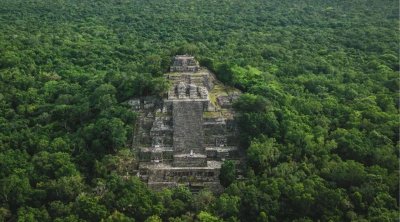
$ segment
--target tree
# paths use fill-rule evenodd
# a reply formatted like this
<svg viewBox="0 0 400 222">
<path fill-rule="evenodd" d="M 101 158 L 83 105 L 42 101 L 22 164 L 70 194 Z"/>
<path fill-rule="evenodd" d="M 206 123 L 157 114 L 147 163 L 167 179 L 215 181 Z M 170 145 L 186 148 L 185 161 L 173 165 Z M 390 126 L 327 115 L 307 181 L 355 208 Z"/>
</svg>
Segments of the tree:
<svg viewBox="0 0 400 222">
<path fill-rule="evenodd" d="M 125 143 L 127 138 L 125 125 L 119 118 L 105 119 L 107 118 L 102 118 L 97 120 L 93 125 L 93 123 L 89 125 L 83 129 L 86 141 L 92 147 L 90 151 L 99 156 L 104 156 L 102 155 L 114 153 L 119 149 L 123 147 Z"/>
<path fill-rule="evenodd" d="M 26 207 L 22 207 L 18 209 L 18 221 L 41 221 L 45 222 L 50 221 L 50 217 L 49 217 L 48 213 L 45 208 L 38 208 Z"/>
<path fill-rule="evenodd" d="M 331 162 L 326 168 L 322 169 L 322 175 L 326 178 L 336 183 L 340 187 L 348 188 L 352 186 L 359 186 L 364 183 L 367 176 L 365 170 L 364 165 L 359 163 L 352 160 L 347 161 Z"/>
<path fill-rule="evenodd" d="M 267 106 L 267 100 L 261 96 L 245 93 L 244 95 L 243 93 L 237 101 L 235 101 L 234 106 L 235 109 L 241 112 L 262 112 L 266 110 Z"/>
<path fill-rule="evenodd" d="M 51 217 L 52 218 L 61 218 L 66 217 L 72 214 L 72 202 L 66 204 L 61 201 L 57 200 L 58 201 L 53 201 L 49 203 L 49 205 L 48 210 Z"/>
<path fill-rule="evenodd" d="M 238 215 L 240 207 L 240 197 L 236 196 L 232 196 L 224 193 L 217 199 L 216 204 L 216 211 L 220 217 L 227 218 L 232 217 Z"/>
<path fill-rule="evenodd" d="M 191 204 L 193 208 L 196 212 L 198 212 L 202 210 L 206 210 L 210 209 L 215 200 L 215 196 L 214 195 L 210 190 L 204 189 L 202 190 L 200 190 L 200 192 L 193 196 L 193 200 Z"/>
<path fill-rule="evenodd" d="M 231 160 L 227 160 L 226 162 L 225 160 L 221 167 L 220 174 L 219 176 L 220 182 L 224 187 L 228 187 L 229 185 L 235 181 L 236 177 L 236 168 L 235 163 Z"/>
<path fill-rule="evenodd" d="M 88 221 L 100 221 L 100 220 L 105 218 L 108 214 L 107 209 L 104 205 L 100 204 L 98 200 L 96 198 L 83 193 L 76 198 L 74 205 L 74 212 L 81 218 Z"/>
<path fill-rule="evenodd" d="M 25 171 L 26 170 L 18 169 L 14 173 L 7 177 L 1 178 L 0 183 L 1 196 L 0 197 L 2 203 L 8 203 L 11 210 L 15 210 L 19 206 L 23 206 L 31 199 L 31 195 L 33 191 L 28 177 Z"/>
<path fill-rule="evenodd" d="M 253 141 L 247 151 L 247 155 L 249 159 L 249 163 L 252 168 L 258 173 L 262 173 L 263 171 L 272 167 L 276 165 L 277 164 L 280 157 L 280 153 L 279 145 L 277 145 L 275 139 L 271 138 L 267 138 L 269 139 L 265 139 L 257 140 Z"/>
<path fill-rule="evenodd" d="M 108 218 L 101 221 L 108 222 L 132 222 L 136 221 L 132 218 L 130 218 L 121 213 L 117 211 L 115 211 L 108 217 L 106 217 Z"/>
<path fill-rule="evenodd" d="M 191 55 L 195 55 L 199 52 L 199 48 L 194 44 L 190 43 L 186 43 L 184 44 L 178 49 L 177 54 L 182 54 L 180 55 L 186 54 Z"/>
<path fill-rule="evenodd" d="M 147 222 L 162 222 L 161 218 L 159 216 L 155 215 L 149 217 L 144 221 Z"/>
<path fill-rule="evenodd" d="M 144 183 L 140 181 L 137 177 L 124 178 L 115 174 L 111 174 L 107 181 L 106 187 L 105 187 L 107 191 L 101 201 L 106 205 L 108 209 L 115 209 L 129 217 L 144 221 L 144 220 L 153 215 L 160 215 L 164 209 L 160 201 L 157 196 L 148 189 Z"/>
<path fill-rule="evenodd" d="M 197 216 L 198 220 L 201 222 L 222 222 L 222 220 L 221 220 L 217 217 L 216 217 L 211 214 L 207 212 L 201 211 Z"/>
<path fill-rule="evenodd" d="M 154 76 L 158 76 L 162 75 L 162 71 L 163 71 L 161 68 L 162 59 L 160 55 L 150 55 L 146 57 L 145 60 L 144 70 L 146 70 L 146 72 L 150 73 Z"/>
<path fill-rule="evenodd" d="M 70 154 L 60 152 L 54 153 L 49 153 L 44 151 L 40 152 L 33 157 L 32 161 L 35 171 L 34 179 L 37 181 L 44 181 L 48 179 L 57 179 L 66 176 L 71 176 L 80 175 L 76 168 L 74 164 L 71 160 Z"/>
<path fill-rule="evenodd" d="M 4 221 L 6 221 L 11 215 L 11 214 L 10 210 L 2 207 L 0 209 L 0 219 Z"/>
<path fill-rule="evenodd" d="M 221 63 L 223 64 L 218 64 L 215 71 L 216 71 L 216 75 L 218 79 L 219 80 L 225 84 L 230 85 L 232 85 L 233 78 L 233 74 L 231 69 L 231 65 L 226 63 Z"/>
<path fill-rule="evenodd" d="M 256 68 L 250 66 L 246 66 L 245 68 L 236 65 L 231 68 L 231 69 L 233 77 L 232 81 L 235 86 L 239 88 L 244 90 L 249 89 L 252 85 L 258 83 L 256 82 L 262 81 L 261 71 Z"/>
</svg>

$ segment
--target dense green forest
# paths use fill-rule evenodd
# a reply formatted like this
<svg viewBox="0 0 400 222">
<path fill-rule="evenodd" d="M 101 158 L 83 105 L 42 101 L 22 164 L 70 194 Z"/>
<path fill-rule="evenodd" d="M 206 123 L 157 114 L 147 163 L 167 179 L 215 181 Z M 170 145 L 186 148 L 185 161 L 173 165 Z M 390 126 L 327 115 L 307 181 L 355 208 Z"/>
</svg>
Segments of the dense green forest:
<svg viewBox="0 0 400 222">
<path fill-rule="evenodd" d="M 256 222 L 277 221 L 397 221 L 399 216 L 399 77 L 399 2 L 394 0 L 200 0 L 0 0 L 0 221 L 140 221 L 199 222 L 246 221 Z M 159 192 L 150 191 L 136 176 L 129 176 L 129 168 L 137 159 L 132 149 L 132 134 L 137 116 L 125 102 L 133 97 L 162 95 L 169 86 L 162 76 L 167 71 L 173 54 L 192 53 L 223 82 L 241 89 L 244 93 L 234 105 L 238 113 L 241 145 L 247 155 L 242 178 L 238 181 L 234 165 L 229 161 L 223 165 L 221 182 L 226 188 L 223 194 L 214 194 L 206 190 L 193 194 L 183 187 Z"/>
</svg>

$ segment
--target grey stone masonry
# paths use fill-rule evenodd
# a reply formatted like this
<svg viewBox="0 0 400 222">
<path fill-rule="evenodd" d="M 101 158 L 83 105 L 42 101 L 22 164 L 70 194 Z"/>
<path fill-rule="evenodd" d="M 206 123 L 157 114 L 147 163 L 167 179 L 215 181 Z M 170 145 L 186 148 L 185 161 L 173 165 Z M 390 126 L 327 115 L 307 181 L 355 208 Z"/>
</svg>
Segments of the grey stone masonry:
<svg viewBox="0 0 400 222">
<path fill-rule="evenodd" d="M 171 72 L 195 72 L 199 70 L 199 63 L 195 60 L 193 56 L 185 55 L 178 55 L 174 57 L 174 59 L 173 64 L 170 69 Z"/>
<path fill-rule="evenodd" d="M 139 154 L 138 176 L 153 189 L 159 189 L 181 185 L 187 186 L 195 192 L 203 188 L 208 188 L 217 192 L 223 188 L 219 183 L 219 174 L 221 166 L 224 160 L 229 159 L 240 162 L 241 155 L 238 153 L 236 128 L 233 111 L 230 105 L 234 98 L 230 95 L 236 95 L 237 91 L 228 88 L 215 79 L 214 75 L 207 69 L 201 68 L 192 55 L 174 56 L 174 61 L 170 69 L 170 73 L 165 74 L 166 79 L 171 83 L 171 87 L 167 94 L 164 98 L 150 98 L 132 99 L 127 103 L 140 114 L 134 136 L 134 140 Z"/>
<path fill-rule="evenodd" d="M 199 101 L 174 101 L 173 104 L 173 124 L 174 128 L 173 137 L 173 142 L 174 150 L 176 154 L 182 154 L 191 152 L 204 154 L 205 152 L 203 144 L 204 137 L 204 133 L 202 125 L 203 109 L 203 103 Z"/>
</svg>

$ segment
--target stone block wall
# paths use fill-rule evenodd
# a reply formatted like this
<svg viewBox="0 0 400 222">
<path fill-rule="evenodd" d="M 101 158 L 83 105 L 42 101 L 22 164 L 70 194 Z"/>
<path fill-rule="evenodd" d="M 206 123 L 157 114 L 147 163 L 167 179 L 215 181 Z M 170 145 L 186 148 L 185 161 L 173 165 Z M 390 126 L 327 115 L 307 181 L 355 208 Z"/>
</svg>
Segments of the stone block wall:
<svg viewBox="0 0 400 222">
<path fill-rule="evenodd" d="M 157 189 L 182 185 L 187 186 L 194 192 L 206 187 L 214 191 L 222 190 L 222 186 L 219 183 L 219 176 L 221 165 L 225 159 L 239 160 L 242 155 L 238 154 L 236 126 L 234 120 L 234 113 L 230 105 L 233 99 L 232 89 L 225 89 L 223 85 L 218 82 L 213 74 L 206 69 L 198 67 L 198 63 L 190 56 L 184 55 L 175 57 L 175 61 L 171 69 L 172 73 L 164 74 L 172 86 L 164 99 L 148 98 L 130 101 L 132 108 L 140 113 L 140 120 L 138 126 L 137 135 L 141 137 L 139 145 L 139 153 L 140 163 L 138 167 L 138 174 L 142 180 L 146 182 L 150 188 Z M 191 69 L 193 64 L 196 69 Z"/>
<path fill-rule="evenodd" d="M 207 182 L 211 182 L 220 181 L 218 180 L 220 168 L 209 168 L 199 169 L 187 167 L 183 168 L 171 168 L 165 167 L 167 168 L 157 168 L 147 172 L 149 173 L 147 176 L 149 182 L 172 182 L 181 183 L 190 182 L 194 183 Z"/>
<path fill-rule="evenodd" d="M 204 129 L 205 140 L 204 143 L 208 146 L 216 146 L 216 140 L 222 136 L 225 136 L 227 132 L 226 130 L 226 126 L 224 123 L 220 123 L 212 122 L 214 123 L 205 124 L 203 125 Z"/>
<path fill-rule="evenodd" d="M 203 110 L 203 103 L 200 101 L 174 101 L 173 104 L 173 125 L 174 129 L 173 138 L 173 144 L 176 154 L 186 154 L 191 152 L 191 149 L 195 153 L 204 153 L 203 141 L 204 135 L 202 124 Z"/>
<path fill-rule="evenodd" d="M 190 154 L 186 154 L 182 155 L 174 155 L 173 166 L 176 167 L 202 167 L 207 166 L 207 157 L 208 156 L 204 155 L 195 154 L 191 156 Z"/>
</svg>

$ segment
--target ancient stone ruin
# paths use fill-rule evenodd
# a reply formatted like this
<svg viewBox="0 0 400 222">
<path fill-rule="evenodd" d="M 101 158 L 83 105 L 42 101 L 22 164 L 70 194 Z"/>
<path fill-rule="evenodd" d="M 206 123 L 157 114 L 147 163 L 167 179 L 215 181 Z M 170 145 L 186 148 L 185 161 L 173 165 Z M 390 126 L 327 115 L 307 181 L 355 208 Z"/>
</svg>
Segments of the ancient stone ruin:
<svg viewBox="0 0 400 222">
<path fill-rule="evenodd" d="M 173 64 L 170 68 L 170 71 L 173 72 L 197 72 L 199 69 L 199 63 L 195 60 L 193 56 L 183 55 L 176 55 L 174 59 Z"/>
<path fill-rule="evenodd" d="M 171 83 L 171 88 L 163 100 L 155 98 L 144 98 L 130 101 L 131 106 L 140 113 L 140 118 L 138 123 L 135 138 L 136 147 L 140 147 L 138 151 L 140 160 L 138 172 L 138 176 L 152 188 L 157 189 L 176 186 L 180 184 L 189 186 L 193 190 L 200 189 L 206 187 L 216 191 L 221 189 L 218 177 L 221 166 L 224 160 L 229 159 L 239 160 L 237 145 L 237 130 L 234 118 L 234 113 L 230 105 L 239 94 L 238 90 L 226 87 L 216 80 L 213 74 L 206 69 L 200 67 L 198 62 L 191 56 L 179 55 L 174 57 L 173 65 L 165 76 Z"/>
</svg>

